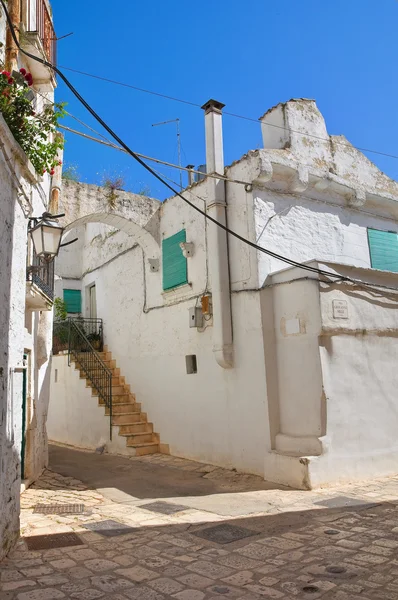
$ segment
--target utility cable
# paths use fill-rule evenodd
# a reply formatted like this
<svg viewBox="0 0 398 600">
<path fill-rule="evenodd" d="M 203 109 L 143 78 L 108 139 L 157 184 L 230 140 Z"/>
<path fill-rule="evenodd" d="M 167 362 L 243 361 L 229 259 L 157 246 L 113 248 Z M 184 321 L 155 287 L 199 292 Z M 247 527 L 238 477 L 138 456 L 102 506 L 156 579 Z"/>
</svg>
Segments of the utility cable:
<svg viewBox="0 0 398 600">
<path fill-rule="evenodd" d="M 136 155 L 146 160 L 187 172 L 190 172 L 214 179 L 221 180 L 244 185 L 253 185 L 250 183 L 245 181 L 233 179 L 219 174 L 205 174 L 200 171 L 181 166 L 136 152 Z M 58 125 L 59 128 L 66 131 L 82 137 L 89 140 L 125 153 L 130 154 L 129 152 L 122 147 L 111 142 L 104 138 L 104 141 L 84 133 L 78 131 L 63 125 Z M 101 135 L 81 121 L 79 122 L 84 125 L 99 135 Z"/>
<path fill-rule="evenodd" d="M 201 109 L 201 105 L 197 103 L 158 92 L 135 86 L 127 83 L 114 80 L 75 69 L 68 67 L 62 66 L 63 69 L 88 77 L 116 85 L 128 88 L 145 93 L 191 106 Z M 366 152 L 394 159 L 398 159 L 398 155 L 396 155 L 380 151 L 353 145 L 347 142 L 340 142 L 337 140 L 333 140 L 334 144 L 350 148 L 354 148 L 362 152 Z M 302 136 L 324 141 L 329 143 L 331 139 L 292 129 L 279 125 L 271 123 L 261 123 L 264 125 L 285 131 L 289 131 Z M 262 121 L 251 117 L 227 111 L 223 111 L 223 114 L 231 117 L 259 124 Z"/>
<path fill-rule="evenodd" d="M 310 266 L 293 260 L 266 249 L 247 239 L 218 221 L 203 211 L 193 203 L 183 196 L 183 194 L 177 190 L 159 175 L 123 141 L 86 101 L 58 67 L 47 61 L 28 52 L 21 47 L 15 32 L 15 29 L 5 4 L 4 0 L 0 0 L 15 44 L 22 54 L 43 65 L 57 73 L 62 80 L 75 96 L 88 111 L 102 126 L 133 158 L 166 187 L 172 191 L 174 195 L 179 197 L 187 204 L 197 212 L 232 236 L 256 250 L 292 266 L 341 281 L 348 281 L 362 285 L 372 285 L 327 271 Z"/>
</svg>

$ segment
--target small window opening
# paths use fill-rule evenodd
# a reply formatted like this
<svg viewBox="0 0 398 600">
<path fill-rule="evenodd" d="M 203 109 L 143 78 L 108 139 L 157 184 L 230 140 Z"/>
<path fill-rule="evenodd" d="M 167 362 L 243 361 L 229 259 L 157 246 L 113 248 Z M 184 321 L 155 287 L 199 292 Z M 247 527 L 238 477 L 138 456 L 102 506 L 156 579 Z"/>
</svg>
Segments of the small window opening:
<svg viewBox="0 0 398 600">
<path fill-rule="evenodd" d="M 197 359 L 196 355 L 188 355 L 185 357 L 186 361 L 186 370 L 187 374 L 196 374 L 197 372 Z"/>
</svg>

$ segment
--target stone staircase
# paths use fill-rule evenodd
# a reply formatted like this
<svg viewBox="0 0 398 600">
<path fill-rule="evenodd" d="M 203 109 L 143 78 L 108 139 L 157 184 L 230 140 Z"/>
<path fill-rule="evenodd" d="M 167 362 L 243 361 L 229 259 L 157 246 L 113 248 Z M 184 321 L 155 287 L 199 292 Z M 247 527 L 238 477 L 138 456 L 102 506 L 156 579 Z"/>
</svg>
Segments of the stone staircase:
<svg viewBox="0 0 398 600">
<path fill-rule="evenodd" d="M 112 425 L 118 427 L 118 434 L 125 438 L 127 448 L 132 450 L 129 454 L 137 456 L 141 456 L 160 452 L 160 442 L 159 435 L 153 432 L 153 424 L 148 422 L 146 413 L 142 412 L 141 408 L 141 404 L 136 402 L 135 396 L 130 390 L 130 385 L 125 383 L 125 378 L 120 375 L 120 370 L 116 364 L 116 360 L 112 358 L 112 354 L 105 345 L 104 351 L 98 353 L 105 364 L 112 372 Z M 84 372 L 80 368 L 78 362 L 74 361 L 75 369 L 79 370 L 80 374 L 80 378 L 86 380 L 86 387 L 91 388 L 92 392 L 92 396 L 98 398 L 99 406 L 105 407 L 105 415 L 109 416 L 110 412 L 102 399 L 98 397 L 98 394 L 92 387 Z"/>
</svg>

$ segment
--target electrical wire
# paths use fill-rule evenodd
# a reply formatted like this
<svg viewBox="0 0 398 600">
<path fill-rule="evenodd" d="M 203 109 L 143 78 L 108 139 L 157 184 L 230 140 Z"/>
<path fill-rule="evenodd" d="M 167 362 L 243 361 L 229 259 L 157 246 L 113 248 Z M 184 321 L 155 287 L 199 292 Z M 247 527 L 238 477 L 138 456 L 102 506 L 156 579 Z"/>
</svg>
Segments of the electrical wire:
<svg viewBox="0 0 398 600">
<path fill-rule="evenodd" d="M 65 70 L 98 80 L 128 88 L 145 93 L 198 108 L 202 108 L 200 104 L 158 92 L 156 92 L 135 86 L 126 83 L 82 71 L 68 67 L 62 66 L 61 68 Z M 347 142 L 340 142 L 337 140 L 333 140 L 334 144 L 350 148 L 354 148 L 362 152 L 366 152 L 394 159 L 398 159 L 398 155 L 396 155 L 380 151 L 353 145 Z M 330 142 L 330 139 L 297 130 L 292 129 L 279 125 L 271 123 L 261 123 L 265 126 L 295 133 L 296 134 L 322 141 Z M 223 114 L 228 116 L 258 124 L 261 120 L 223 110 Z"/>
<path fill-rule="evenodd" d="M 43 58 L 38 57 L 28 52 L 21 47 L 15 32 L 15 29 L 5 4 L 4 0 L 0 0 L 2 6 L 15 44 L 22 54 L 54 71 L 58 75 L 73 94 L 87 110 L 115 140 L 119 144 L 142 166 L 166 187 L 172 191 L 174 195 L 179 197 L 187 204 L 197 212 L 232 236 L 256 250 L 292 266 L 327 277 L 341 281 L 347 281 L 362 285 L 374 286 L 356 280 L 298 262 L 278 254 L 260 246 L 237 233 L 215 219 L 202 210 L 186 198 L 177 190 L 160 176 L 117 135 L 112 129 L 87 102 L 59 68 Z"/>
<path fill-rule="evenodd" d="M 229 178 L 225 176 L 217 174 L 204 174 L 204 173 L 194 169 L 190 169 L 165 161 L 136 152 L 136 155 L 146 160 L 147 160 L 186 172 L 190 172 L 204 176 L 207 178 L 211 178 L 230 182 L 243 185 L 253 185 L 250 183 L 245 181 Z M 59 128 L 89 140 L 125 153 L 130 154 L 124 148 L 113 143 L 103 136 L 104 141 L 98 139 L 63 125 L 58 125 Z M 95 132 L 92 128 L 86 125 L 81 121 L 79 122 Z M 179 187 L 180 184 L 175 184 Z"/>
</svg>

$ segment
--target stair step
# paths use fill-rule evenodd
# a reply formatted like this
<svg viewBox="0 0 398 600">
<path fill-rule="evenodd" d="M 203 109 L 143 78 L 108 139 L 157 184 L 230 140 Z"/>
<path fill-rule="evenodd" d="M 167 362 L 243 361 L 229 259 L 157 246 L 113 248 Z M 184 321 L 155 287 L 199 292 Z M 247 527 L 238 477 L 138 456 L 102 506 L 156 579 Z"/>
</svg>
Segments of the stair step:
<svg viewBox="0 0 398 600">
<path fill-rule="evenodd" d="M 129 394 L 126 394 L 122 395 L 118 395 L 112 396 L 112 403 L 113 405 L 120 404 L 135 404 L 135 398 L 133 395 Z M 92 390 L 92 397 L 98 397 L 99 395 L 97 391 L 93 389 Z"/>
<path fill-rule="evenodd" d="M 113 424 L 121 426 L 125 425 L 130 426 L 128 425 L 133 425 L 137 423 L 146 423 L 145 414 L 138 411 L 133 412 L 129 412 L 121 414 L 113 414 Z"/>
<path fill-rule="evenodd" d="M 144 432 L 129 434 L 131 433 L 120 433 L 119 431 L 119 435 L 129 438 L 127 440 L 127 446 L 131 446 L 131 445 L 147 443 L 156 442 L 153 438 L 153 433 L 151 432 Z"/>
<path fill-rule="evenodd" d="M 113 396 L 122 395 L 130 393 L 125 387 L 124 385 L 114 385 L 113 383 L 112 388 L 112 394 Z"/>
<path fill-rule="evenodd" d="M 112 426 L 119 426 L 119 435 L 126 438 L 126 446 L 134 451 L 136 456 L 159 453 L 160 449 L 159 435 L 153 432 L 153 423 L 148 423 L 146 413 L 141 412 L 141 404 L 136 402 L 136 396 L 130 392 L 130 385 L 126 384 L 125 379 L 120 373 L 120 369 L 116 367 L 116 360 L 112 358 L 112 354 L 105 345 L 103 351 L 98 353 L 102 361 L 112 373 Z M 79 364 L 78 360 L 74 360 L 74 366 L 79 372 L 80 379 L 86 379 L 86 388 L 91 388 L 93 397 L 98 397 L 98 401 L 99 405 L 105 408 L 105 415 L 110 416 L 110 410 L 92 386 L 86 374 Z M 98 370 L 98 365 L 91 364 L 86 367 L 87 372 Z M 81 360 L 83 361 L 86 355 L 82 353 Z"/>
<path fill-rule="evenodd" d="M 112 402 L 113 404 L 128 403 L 135 403 L 135 396 L 127 393 L 127 394 L 112 395 Z"/>
<path fill-rule="evenodd" d="M 136 412 L 141 410 L 141 405 L 138 403 L 133 404 L 131 403 L 125 403 L 121 404 L 116 404 L 112 406 L 112 413 L 113 415 L 124 414 L 131 414 L 132 412 Z M 109 408 L 105 408 L 105 414 L 109 416 Z"/>
<path fill-rule="evenodd" d="M 137 456 L 141 456 L 151 454 L 155 454 L 160 452 L 160 448 L 158 443 L 157 442 L 153 442 L 151 443 L 135 444 L 131 444 L 127 443 L 127 447 L 132 447 L 136 450 L 135 454 Z"/>
<path fill-rule="evenodd" d="M 126 435 L 140 433 L 146 433 L 153 434 L 153 424 L 145 421 L 138 421 L 134 423 L 123 424 L 119 424 L 119 435 Z"/>
<path fill-rule="evenodd" d="M 110 352 L 103 351 L 101 352 L 97 352 L 97 353 L 101 358 L 103 360 L 111 360 L 112 358 L 112 353 Z"/>
<path fill-rule="evenodd" d="M 101 362 L 106 366 L 106 367 L 112 371 L 112 370 L 116 368 L 116 361 L 114 360 L 105 360 Z M 97 370 L 100 368 L 100 363 L 90 363 L 91 364 L 85 365 L 85 367 L 88 371 Z M 80 363 L 76 363 L 79 368 L 81 368 L 79 364 Z"/>
</svg>

